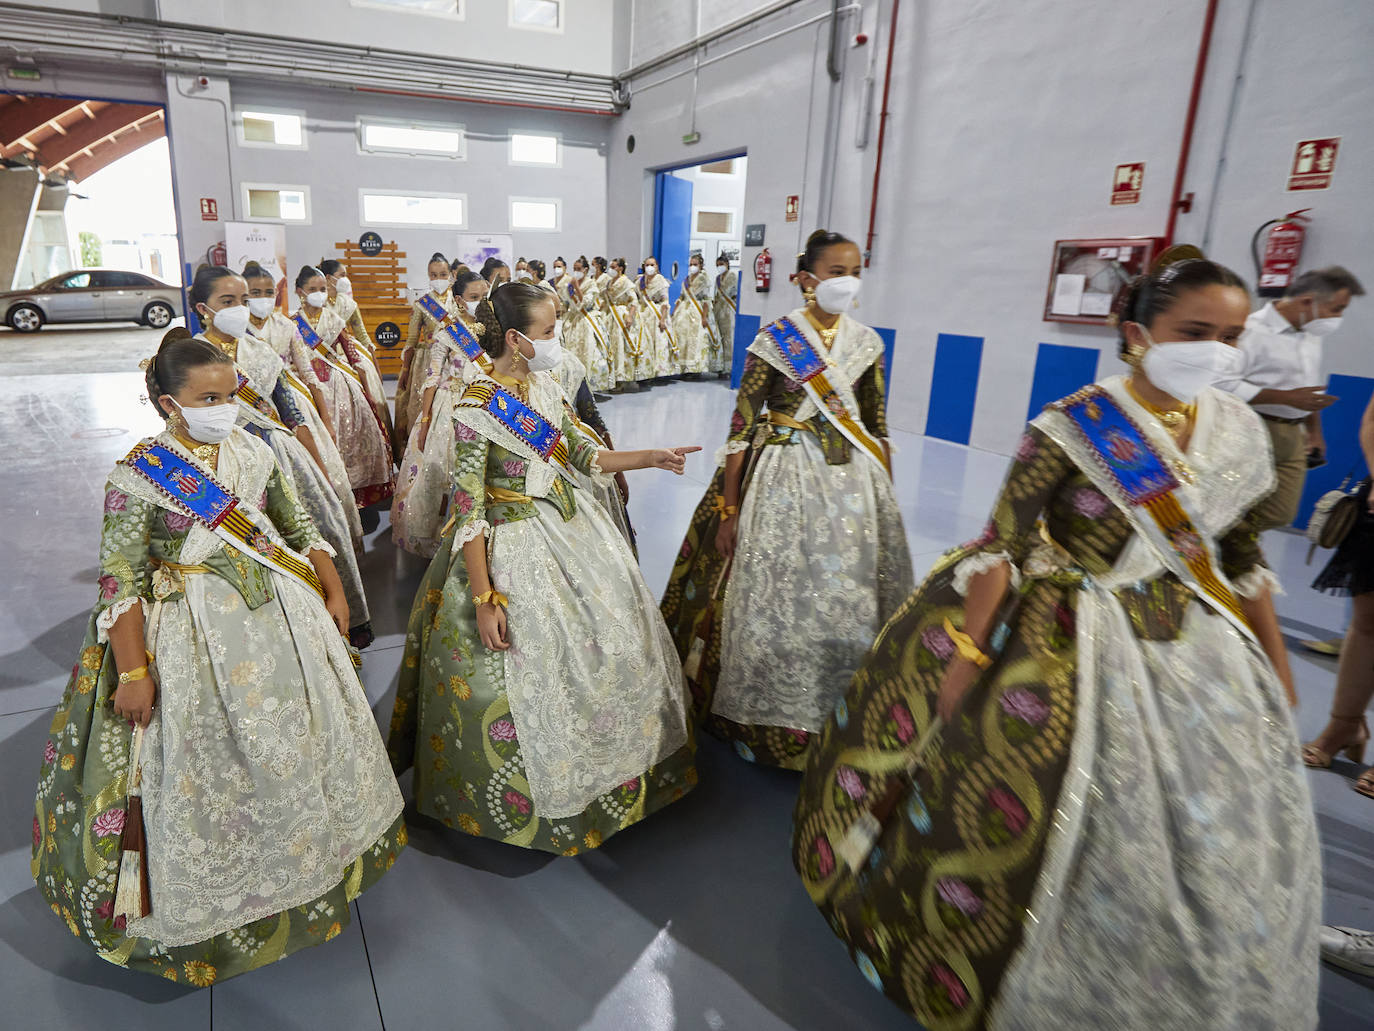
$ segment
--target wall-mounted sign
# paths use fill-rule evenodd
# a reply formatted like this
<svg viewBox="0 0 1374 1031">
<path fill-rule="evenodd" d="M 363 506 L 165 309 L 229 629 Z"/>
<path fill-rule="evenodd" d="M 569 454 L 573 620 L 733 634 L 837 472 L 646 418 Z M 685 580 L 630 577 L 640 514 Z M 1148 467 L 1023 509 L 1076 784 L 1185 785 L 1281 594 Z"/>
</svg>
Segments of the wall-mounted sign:
<svg viewBox="0 0 1374 1031">
<path fill-rule="evenodd" d="M 214 198 L 202 197 L 199 202 L 202 221 L 218 221 L 218 215 L 217 200 Z"/>
<path fill-rule="evenodd" d="M 1055 243 L 1043 317 L 1047 321 L 1056 321 L 1113 326 L 1112 312 L 1116 299 L 1131 280 L 1149 269 L 1160 241 L 1155 238 L 1137 237 L 1112 239 L 1060 240 Z"/>
<path fill-rule="evenodd" d="M 1111 205 L 1137 204 L 1141 196 L 1145 166 L 1143 162 L 1116 165 L 1110 200 Z"/>
<path fill-rule="evenodd" d="M 750 224 L 745 227 L 744 245 L 748 247 L 758 247 L 764 245 L 766 224 Z"/>
<path fill-rule="evenodd" d="M 383 248 L 383 241 L 380 235 L 374 231 L 366 231 L 360 237 L 358 243 L 359 248 L 363 255 L 370 257 L 380 254 Z"/>
<path fill-rule="evenodd" d="M 260 224 L 230 221 L 225 221 L 226 265 L 240 273 L 251 260 L 271 273 L 274 283 L 282 282 L 286 270 L 286 255 L 285 226 L 281 224 Z"/>
<path fill-rule="evenodd" d="M 800 199 L 798 195 L 791 195 L 786 198 L 785 217 L 785 221 L 790 223 L 799 221 L 799 201 Z"/>
<path fill-rule="evenodd" d="M 402 335 L 397 323 L 386 321 L 378 324 L 375 331 L 374 336 L 378 345 L 384 348 L 393 349 L 400 343 Z"/>
<path fill-rule="evenodd" d="M 1331 186 L 1336 159 L 1341 137 L 1336 137 L 1298 141 L 1286 188 L 1291 191 L 1327 189 Z"/>
<path fill-rule="evenodd" d="M 480 271 L 486 261 L 490 258 L 495 258 L 513 266 L 515 259 L 513 237 L 507 234 L 458 234 L 456 254 L 457 259 L 474 271 Z"/>
</svg>

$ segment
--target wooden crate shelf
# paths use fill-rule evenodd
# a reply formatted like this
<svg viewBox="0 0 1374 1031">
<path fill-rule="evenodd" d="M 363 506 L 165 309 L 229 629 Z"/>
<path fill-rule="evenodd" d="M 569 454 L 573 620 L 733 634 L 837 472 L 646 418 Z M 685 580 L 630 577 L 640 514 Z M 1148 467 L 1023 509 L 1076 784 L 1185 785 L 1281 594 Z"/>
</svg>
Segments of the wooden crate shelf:
<svg viewBox="0 0 1374 1031">
<path fill-rule="evenodd" d="M 347 269 L 365 326 L 375 342 L 377 325 L 386 322 L 396 323 L 401 337 L 392 348 L 377 344 L 377 361 L 383 375 L 400 375 L 400 361 L 412 308 L 408 297 L 403 260 L 407 255 L 392 241 L 386 242 L 379 254 L 371 256 L 363 255 L 356 241 L 343 241 L 334 245 Z"/>
</svg>

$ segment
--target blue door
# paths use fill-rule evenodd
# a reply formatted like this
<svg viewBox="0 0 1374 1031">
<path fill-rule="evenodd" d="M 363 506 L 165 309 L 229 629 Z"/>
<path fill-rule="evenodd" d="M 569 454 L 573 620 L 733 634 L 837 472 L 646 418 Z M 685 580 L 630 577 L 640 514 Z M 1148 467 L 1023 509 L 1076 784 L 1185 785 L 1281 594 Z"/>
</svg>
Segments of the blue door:
<svg viewBox="0 0 1374 1031">
<path fill-rule="evenodd" d="M 653 239 L 654 255 L 658 258 L 662 274 L 671 280 L 670 301 L 675 303 L 679 295 L 682 281 L 686 276 L 689 256 L 693 186 L 691 181 L 678 178 L 669 173 L 659 172 L 656 177 L 654 234 Z M 673 263 L 678 262 L 677 277 L 673 276 Z"/>
</svg>

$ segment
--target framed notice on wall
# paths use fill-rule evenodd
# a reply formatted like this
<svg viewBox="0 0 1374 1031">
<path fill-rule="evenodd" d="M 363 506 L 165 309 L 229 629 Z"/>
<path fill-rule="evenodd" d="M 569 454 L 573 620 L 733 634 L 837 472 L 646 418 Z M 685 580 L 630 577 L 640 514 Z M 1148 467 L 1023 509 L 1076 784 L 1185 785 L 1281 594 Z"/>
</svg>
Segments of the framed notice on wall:
<svg viewBox="0 0 1374 1031">
<path fill-rule="evenodd" d="M 1043 316 L 1044 320 L 1085 324 L 1114 325 L 1112 313 L 1117 298 L 1132 279 L 1148 270 L 1161 242 L 1152 236 L 1131 238 L 1060 240 L 1055 242 Z"/>
<path fill-rule="evenodd" d="M 474 234 L 458 234 L 457 243 L 457 259 L 474 271 L 480 271 L 485 261 L 493 257 L 505 262 L 509 266 L 513 266 L 515 259 L 512 236 L 503 234 L 486 235 Z"/>
</svg>

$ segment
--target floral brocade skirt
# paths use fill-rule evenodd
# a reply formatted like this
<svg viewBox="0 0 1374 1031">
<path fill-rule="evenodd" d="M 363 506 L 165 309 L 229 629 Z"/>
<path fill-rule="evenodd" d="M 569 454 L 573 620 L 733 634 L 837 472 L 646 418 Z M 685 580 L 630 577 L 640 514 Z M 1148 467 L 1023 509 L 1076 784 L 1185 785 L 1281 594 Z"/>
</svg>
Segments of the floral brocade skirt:
<svg viewBox="0 0 1374 1031">
<path fill-rule="evenodd" d="M 488 649 L 481 643 L 464 560 L 451 529 L 443 537 L 418 591 L 408 625 L 405 651 L 387 745 L 396 774 L 414 767 L 414 803 L 420 813 L 466 833 L 565 856 L 598 847 L 608 838 L 684 796 L 697 782 L 694 735 L 688 725 L 685 743 L 601 793 L 573 815 L 549 816 L 538 805 L 539 783 L 528 771 L 520 727 L 523 710 L 514 713 L 507 692 L 510 669 L 519 670 L 522 659 Z M 611 549 L 624 552 L 616 567 L 634 565 L 628 546 L 593 498 L 582 496 L 574 521 L 589 521 L 605 541 L 598 547 L 580 548 L 590 556 Z M 548 746 L 567 760 L 569 784 L 576 782 L 588 748 L 575 747 L 571 732 L 548 738 Z M 555 686 L 568 706 L 579 708 L 605 687 L 594 676 L 563 683 Z M 532 518 L 494 527 L 494 535 L 509 534 L 514 546 L 536 551 L 540 535 Z M 587 656 L 603 650 L 611 685 L 627 660 L 640 661 L 620 648 L 605 649 L 598 637 Z M 509 635 L 517 646 L 521 635 L 539 634 L 532 617 L 512 608 Z M 513 594 L 518 588 L 502 584 L 503 550 L 498 539 L 493 547 L 492 569 L 498 588 Z M 566 646 L 583 653 L 575 616 L 570 616 Z M 647 714 L 634 728 L 621 724 L 630 736 L 662 725 Z M 680 670 L 664 633 L 662 648 L 680 685 Z M 656 681 L 662 676 L 656 665 L 637 674 L 641 679 Z M 561 584 L 540 595 L 552 605 Z M 544 721 L 538 729 L 547 736 L 552 726 Z M 659 619 L 651 604 L 644 616 Z"/>
</svg>

